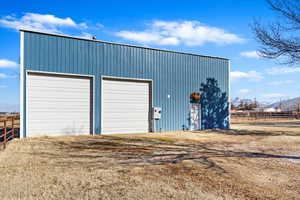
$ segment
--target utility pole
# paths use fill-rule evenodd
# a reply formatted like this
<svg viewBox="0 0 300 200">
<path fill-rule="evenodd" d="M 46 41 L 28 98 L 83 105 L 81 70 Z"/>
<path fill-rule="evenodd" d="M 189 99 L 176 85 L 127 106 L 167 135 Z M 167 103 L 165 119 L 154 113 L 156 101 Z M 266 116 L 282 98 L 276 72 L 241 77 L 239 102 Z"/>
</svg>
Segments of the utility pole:
<svg viewBox="0 0 300 200">
<path fill-rule="evenodd" d="M 254 98 L 254 108 L 257 108 L 258 106 L 258 104 L 256 98 Z"/>
</svg>

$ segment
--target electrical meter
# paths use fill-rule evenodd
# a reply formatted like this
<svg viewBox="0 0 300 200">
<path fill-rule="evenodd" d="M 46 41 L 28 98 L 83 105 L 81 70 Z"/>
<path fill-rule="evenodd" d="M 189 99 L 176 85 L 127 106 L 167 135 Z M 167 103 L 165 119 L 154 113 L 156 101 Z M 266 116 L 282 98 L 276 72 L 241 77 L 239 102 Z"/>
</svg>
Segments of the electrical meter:
<svg viewBox="0 0 300 200">
<path fill-rule="evenodd" d="M 161 108 L 159 107 L 153 107 L 152 114 L 152 118 L 156 120 L 162 119 L 161 118 Z"/>
</svg>

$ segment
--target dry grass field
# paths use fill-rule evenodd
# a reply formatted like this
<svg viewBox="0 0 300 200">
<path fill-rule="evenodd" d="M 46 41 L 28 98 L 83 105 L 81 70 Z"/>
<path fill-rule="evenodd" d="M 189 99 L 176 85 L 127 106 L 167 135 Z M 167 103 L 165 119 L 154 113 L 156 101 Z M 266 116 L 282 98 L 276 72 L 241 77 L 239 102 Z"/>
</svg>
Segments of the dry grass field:
<svg viewBox="0 0 300 200">
<path fill-rule="evenodd" d="M 1 185 L 0 189 L 1 199 L 150 199 L 204 199 L 209 200 L 228 199 L 300 199 L 300 121 L 279 121 L 277 122 L 256 122 L 252 124 L 234 124 L 232 130 L 220 131 L 181 132 L 128 135 L 60 137 L 42 137 L 11 141 L 5 151 L 0 152 L 0 175 Z"/>
</svg>

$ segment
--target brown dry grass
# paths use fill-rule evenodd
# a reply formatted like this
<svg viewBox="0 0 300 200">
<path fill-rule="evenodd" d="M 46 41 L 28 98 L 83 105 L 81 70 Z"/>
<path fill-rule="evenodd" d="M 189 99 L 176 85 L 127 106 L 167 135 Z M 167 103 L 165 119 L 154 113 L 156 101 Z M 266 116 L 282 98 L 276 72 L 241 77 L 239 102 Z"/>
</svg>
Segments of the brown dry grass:
<svg viewBox="0 0 300 200">
<path fill-rule="evenodd" d="M 266 122 L 251 124 L 237 124 L 233 126 L 233 130 L 223 131 L 180 132 L 127 135 L 99 136 L 49 137 L 39 137 L 12 141 L 4 152 L 0 152 L 0 178 L 1 182 L 0 193 L 2 199 L 212 199 L 300 199 L 300 121 L 284 122 Z"/>
<path fill-rule="evenodd" d="M 295 121 L 299 120 L 294 118 L 295 117 L 286 118 L 288 117 L 267 117 L 263 118 L 247 117 L 231 117 L 231 121 L 229 121 L 233 124 L 248 123 L 253 123 L 258 122 L 256 123 L 267 122 L 276 122 L 291 121 Z"/>
</svg>

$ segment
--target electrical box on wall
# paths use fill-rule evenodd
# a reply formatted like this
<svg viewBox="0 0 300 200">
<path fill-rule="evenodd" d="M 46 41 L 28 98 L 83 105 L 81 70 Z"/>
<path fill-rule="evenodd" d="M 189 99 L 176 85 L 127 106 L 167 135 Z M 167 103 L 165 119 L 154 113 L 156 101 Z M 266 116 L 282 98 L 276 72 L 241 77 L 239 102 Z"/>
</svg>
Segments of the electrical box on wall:
<svg viewBox="0 0 300 200">
<path fill-rule="evenodd" d="M 152 118 L 156 120 L 162 119 L 161 118 L 161 108 L 159 107 L 153 107 L 152 112 Z"/>
</svg>

